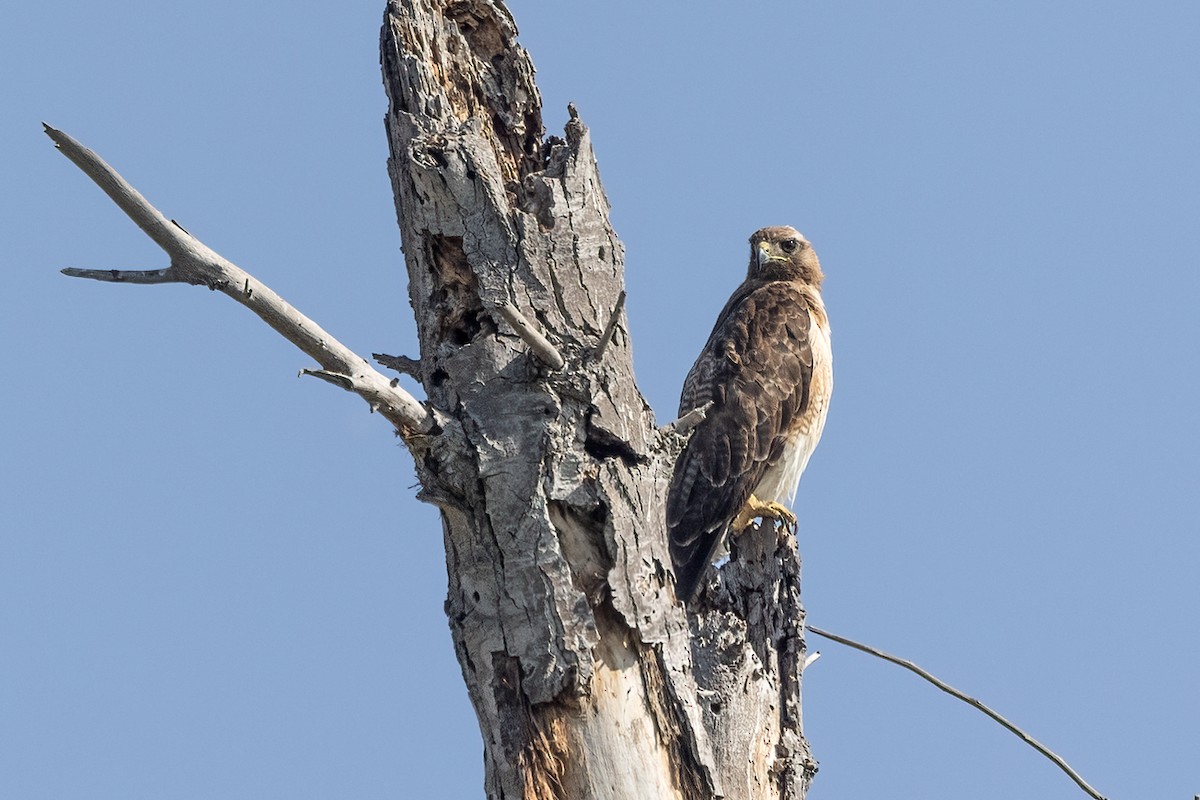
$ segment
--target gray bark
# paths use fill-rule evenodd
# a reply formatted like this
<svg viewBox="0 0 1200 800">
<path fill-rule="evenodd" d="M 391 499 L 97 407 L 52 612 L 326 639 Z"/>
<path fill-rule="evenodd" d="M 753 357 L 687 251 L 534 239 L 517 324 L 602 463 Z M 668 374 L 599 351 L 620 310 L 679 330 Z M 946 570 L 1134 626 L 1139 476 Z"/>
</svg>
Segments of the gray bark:
<svg viewBox="0 0 1200 800">
<path fill-rule="evenodd" d="M 307 372 L 359 395 L 395 427 L 414 457 L 424 499 L 441 508 L 449 581 L 446 609 L 457 653 L 483 736 L 488 797 L 496 800 L 704 798 L 801 800 L 816 769 L 801 730 L 800 680 L 805 651 L 797 553 L 792 535 L 766 528 L 739 536 L 730 563 L 687 611 L 675 598 L 665 537 L 664 504 L 673 466 L 699 413 L 659 429 L 635 382 L 624 312 L 623 247 L 612 229 L 588 130 L 571 108 L 564 138 L 544 137 L 539 94 L 512 19 L 499 0 L 390 0 L 382 32 L 382 67 L 388 98 L 389 161 L 421 350 L 420 360 L 391 356 L 379 361 L 420 379 L 429 399 L 423 405 L 256 279 L 175 225 L 93 152 L 49 125 L 46 132 L 170 257 L 169 268 L 143 271 L 67 269 L 72 276 L 129 284 L 191 283 L 218 290 L 251 310 L 321 365 Z"/>
<path fill-rule="evenodd" d="M 426 498 L 441 508 L 450 586 L 446 606 L 459 662 L 483 734 L 488 798 L 803 798 L 815 767 L 801 730 L 800 679 L 805 650 L 795 538 L 767 528 L 741 536 L 719 582 L 688 612 L 674 598 L 662 513 L 672 465 L 687 436 L 687 425 L 659 429 L 636 385 L 623 309 L 623 248 L 612 228 L 588 130 L 573 109 L 563 137 L 545 137 L 534 71 L 507 10 L 498 0 L 390 0 L 382 32 L 382 67 L 388 98 L 389 161 L 421 350 L 416 372 L 440 423 L 433 433 L 407 436 Z"/>
</svg>

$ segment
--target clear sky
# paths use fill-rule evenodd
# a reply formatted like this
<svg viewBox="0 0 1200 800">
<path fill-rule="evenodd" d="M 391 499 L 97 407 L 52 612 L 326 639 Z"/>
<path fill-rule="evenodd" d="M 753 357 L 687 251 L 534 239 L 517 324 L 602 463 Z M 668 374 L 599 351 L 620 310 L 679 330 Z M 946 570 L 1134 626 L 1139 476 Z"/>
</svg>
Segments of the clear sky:
<svg viewBox="0 0 1200 800">
<path fill-rule="evenodd" d="M 512 2 L 524 42 L 537 64 L 551 129 L 561 129 L 571 100 L 591 127 L 617 229 L 627 247 L 628 305 L 640 384 L 663 422 L 672 417 L 681 382 L 723 302 L 744 273 L 748 234 L 766 224 L 795 224 L 821 255 L 834 334 L 836 387 L 827 429 L 797 497 L 809 621 L 913 659 L 1009 716 L 1062 755 L 1110 798 L 1187 799 L 1200 792 L 1200 377 L 1200 257 L 1200 5 L 1190 2 L 748 2 Z M 229 299 L 191 287 L 119 287 L 63 278 L 61 266 L 160 268 L 165 258 L 40 132 L 43 118 L 95 148 L 168 215 L 278 291 L 356 350 L 417 354 L 388 179 L 376 45 L 383 0 L 60 3 L 13 4 L 0 31 L 2 181 L 0 185 L 0 330 L 9 352 L 0 387 L 0 796 L 16 798 L 482 798 L 482 748 L 444 620 L 445 574 L 438 514 L 415 500 L 411 458 L 359 399 L 296 373 L 310 361 Z M 901 670 L 829 642 L 813 642 L 824 655 L 805 676 L 806 727 L 821 768 L 811 798 L 1082 798 L 1064 775 L 994 723 Z"/>
</svg>

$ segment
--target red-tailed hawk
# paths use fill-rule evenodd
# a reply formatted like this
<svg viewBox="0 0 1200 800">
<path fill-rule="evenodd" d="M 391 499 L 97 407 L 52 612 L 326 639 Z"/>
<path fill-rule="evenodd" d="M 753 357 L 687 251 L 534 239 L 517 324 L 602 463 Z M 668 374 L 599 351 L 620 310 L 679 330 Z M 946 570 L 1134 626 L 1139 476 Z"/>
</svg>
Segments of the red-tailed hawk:
<svg viewBox="0 0 1200 800">
<path fill-rule="evenodd" d="M 739 534 L 756 516 L 794 525 L 795 517 L 789 509 L 801 476 L 823 431 L 832 385 L 832 360 L 828 320 L 819 290 L 823 277 L 818 259 L 808 241 L 792 227 L 767 227 L 752 235 L 748 275 L 723 308 L 706 344 L 685 381 L 680 404 L 680 416 L 712 401 L 707 416 L 699 423 L 675 467 L 668 499 L 666 518 L 678 598 L 689 602 L 727 533 Z"/>
</svg>

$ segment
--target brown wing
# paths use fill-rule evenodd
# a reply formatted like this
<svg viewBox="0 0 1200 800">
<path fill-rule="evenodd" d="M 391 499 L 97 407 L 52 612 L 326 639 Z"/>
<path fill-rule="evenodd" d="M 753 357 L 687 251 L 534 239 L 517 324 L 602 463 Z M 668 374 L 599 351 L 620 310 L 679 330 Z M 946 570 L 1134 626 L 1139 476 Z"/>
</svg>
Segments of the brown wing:
<svg viewBox="0 0 1200 800">
<path fill-rule="evenodd" d="M 793 283 L 780 281 L 767 283 L 747 281 L 729 300 L 685 382 L 680 407 L 681 415 L 710 401 L 714 402 L 705 420 L 697 428 L 675 467 L 667 504 L 667 529 L 676 578 L 677 597 L 690 598 L 731 522 L 762 478 L 766 470 L 781 459 L 790 423 L 807 408 L 813 363 L 809 339 L 810 316 L 805 298 Z"/>
</svg>

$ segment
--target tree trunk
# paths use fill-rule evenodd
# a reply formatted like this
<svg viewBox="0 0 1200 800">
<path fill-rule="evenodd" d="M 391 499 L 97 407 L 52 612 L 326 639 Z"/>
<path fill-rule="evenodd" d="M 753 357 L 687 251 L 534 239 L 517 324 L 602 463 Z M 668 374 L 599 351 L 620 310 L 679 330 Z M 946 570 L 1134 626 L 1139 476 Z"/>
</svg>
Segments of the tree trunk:
<svg viewBox="0 0 1200 800">
<path fill-rule="evenodd" d="M 415 371 L 439 423 L 431 433 L 408 435 L 425 498 L 442 510 L 449 582 L 446 608 L 460 665 L 483 734 L 488 798 L 803 798 L 816 767 L 801 732 L 800 680 L 805 651 L 795 538 L 767 527 L 740 537 L 718 583 L 688 611 L 675 599 L 664 531 L 664 502 L 675 458 L 686 441 L 688 422 L 659 429 L 634 380 L 623 306 L 623 247 L 612 229 L 588 131 L 572 107 L 564 138 L 544 137 L 540 99 L 528 54 L 515 42 L 516 24 L 499 0 L 390 0 L 382 32 L 382 67 L 388 98 L 389 160 L 421 349 Z"/>
</svg>

